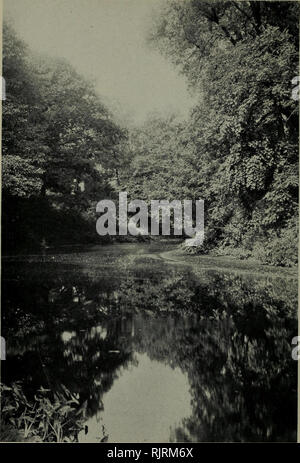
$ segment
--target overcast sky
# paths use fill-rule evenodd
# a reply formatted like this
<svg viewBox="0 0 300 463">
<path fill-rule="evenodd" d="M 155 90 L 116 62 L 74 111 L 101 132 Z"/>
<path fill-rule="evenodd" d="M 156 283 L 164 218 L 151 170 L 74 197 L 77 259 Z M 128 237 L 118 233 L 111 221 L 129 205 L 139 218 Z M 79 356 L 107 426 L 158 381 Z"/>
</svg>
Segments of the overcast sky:
<svg viewBox="0 0 300 463">
<path fill-rule="evenodd" d="M 117 110 L 123 117 L 129 116 L 137 123 L 143 121 L 148 113 L 157 111 L 166 115 L 172 111 L 185 116 L 192 105 L 185 80 L 171 64 L 156 51 L 146 45 L 146 36 L 150 25 L 153 11 L 159 11 L 163 0 L 4 0 L 4 16 L 11 18 L 20 37 L 25 40 L 31 49 L 53 56 L 65 57 L 82 75 L 94 79 L 97 89 L 111 109 Z"/>
</svg>

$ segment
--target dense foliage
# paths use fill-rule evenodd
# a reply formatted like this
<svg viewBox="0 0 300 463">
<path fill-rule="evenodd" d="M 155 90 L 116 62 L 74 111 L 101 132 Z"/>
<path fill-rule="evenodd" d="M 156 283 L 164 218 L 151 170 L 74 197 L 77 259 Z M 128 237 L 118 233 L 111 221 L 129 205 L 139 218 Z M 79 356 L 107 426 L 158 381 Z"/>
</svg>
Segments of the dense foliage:
<svg viewBox="0 0 300 463">
<path fill-rule="evenodd" d="M 70 65 L 62 60 L 57 60 L 32 55 L 23 42 L 19 40 L 10 25 L 4 24 L 3 71 L 7 84 L 7 98 L 3 105 L 3 157 L 4 247 L 5 251 L 35 247 L 43 243 L 81 242 L 80 240 L 95 239 L 95 204 L 104 196 L 112 196 L 112 186 L 120 161 L 120 145 L 125 138 L 125 134 L 114 122 L 91 85 L 78 75 Z"/>
<path fill-rule="evenodd" d="M 271 264 L 292 265 L 297 259 L 298 146 L 298 103 L 291 98 L 293 77 L 298 73 L 298 21 L 299 9 L 296 2 L 208 2 L 196 0 L 183 1 L 171 0 L 166 6 L 164 14 L 157 19 L 151 38 L 155 45 L 178 66 L 188 79 L 196 102 L 189 120 L 184 123 L 176 121 L 176 117 L 165 120 L 153 117 L 143 127 L 131 133 L 133 158 L 128 175 L 134 174 L 134 181 L 129 182 L 130 194 L 149 199 L 155 197 L 163 199 L 205 199 L 206 233 L 205 251 L 214 249 L 221 253 L 236 254 L 242 257 L 253 255 Z"/>
<path fill-rule="evenodd" d="M 8 251 L 54 243 L 87 242 L 99 239 L 95 231 L 95 204 L 105 197 L 116 198 L 119 191 L 128 191 L 130 199 L 205 199 L 205 244 L 197 251 L 236 255 L 243 258 L 254 256 L 268 263 L 289 266 L 295 264 L 297 256 L 298 192 L 298 102 L 292 99 L 292 80 L 298 72 L 298 25 L 299 7 L 297 2 L 229 2 L 190 0 L 170 0 L 165 3 L 164 14 L 154 19 L 148 42 L 168 57 L 187 78 L 195 104 L 187 121 L 179 120 L 176 115 L 163 118 L 152 115 L 143 126 L 131 127 L 128 134 L 115 124 L 93 88 L 67 62 L 32 55 L 23 42 L 19 40 L 9 25 L 4 26 L 4 75 L 7 81 L 7 100 L 3 106 L 3 154 L 4 248 Z"/>
</svg>

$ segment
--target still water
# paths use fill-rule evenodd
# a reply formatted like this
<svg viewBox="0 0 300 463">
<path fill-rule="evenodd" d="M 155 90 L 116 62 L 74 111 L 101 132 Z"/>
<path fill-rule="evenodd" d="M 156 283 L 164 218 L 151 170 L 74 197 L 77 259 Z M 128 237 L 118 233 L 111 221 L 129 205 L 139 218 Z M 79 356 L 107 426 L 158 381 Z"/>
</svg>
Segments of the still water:
<svg viewBox="0 0 300 463">
<path fill-rule="evenodd" d="M 297 279 L 281 277 L 279 272 L 273 275 L 205 268 L 199 264 L 191 266 L 168 261 L 160 257 L 161 249 L 145 245 L 125 244 L 37 256 L 3 259 L 2 331 L 7 341 L 7 360 L 2 363 L 2 381 L 6 383 L 21 380 L 27 393 L 33 395 L 40 386 L 56 391 L 64 387 L 77 394 L 81 403 L 87 403 L 84 429 L 78 436 L 79 442 L 177 442 L 230 441 L 295 441 L 297 416 L 297 363 L 291 359 L 291 339 L 297 335 Z"/>
</svg>

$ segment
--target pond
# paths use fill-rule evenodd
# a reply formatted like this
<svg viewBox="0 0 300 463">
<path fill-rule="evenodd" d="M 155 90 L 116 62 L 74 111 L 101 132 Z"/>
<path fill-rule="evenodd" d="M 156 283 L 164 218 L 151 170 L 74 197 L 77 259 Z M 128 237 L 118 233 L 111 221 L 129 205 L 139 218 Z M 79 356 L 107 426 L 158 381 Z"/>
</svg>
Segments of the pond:
<svg viewBox="0 0 300 463">
<path fill-rule="evenodd" d="M 161 252 L 176 245 L 140 243 L 101 246 L 54 251 L 42 255 L 3 259 L 2 331 L 7 343 L 7 360 L 2 363 L 2 381 L 7 384 L 20 380 L 31 397 L 40 386 L 57 392 L 65 388 L 78 395 L 80 404 L 86 403 L 85 428 L 78 436 L 79 442 L 186 442 L 229 441 L 296 441 L 297 415 L 297 363 L 291 358 L 291 340 L 297 333 L 297 278 L 282 277 L 279 272 L 273 275 L 202 267 L 163 259 Z"/>
</svg>

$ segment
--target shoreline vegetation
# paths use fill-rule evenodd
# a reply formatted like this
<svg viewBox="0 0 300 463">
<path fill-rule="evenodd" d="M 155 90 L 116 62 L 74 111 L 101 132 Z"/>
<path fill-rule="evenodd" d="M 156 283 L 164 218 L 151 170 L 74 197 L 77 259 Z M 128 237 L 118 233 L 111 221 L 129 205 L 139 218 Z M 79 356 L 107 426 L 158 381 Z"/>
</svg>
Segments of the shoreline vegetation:
<svg viewBox="0 0 300 463">
<path fill-rule="evenodd" d="M 54 394 L 49 390 L 47 390 L 42 387 L 36 391 L 32 400 L 28 399 L 25 394 L 21 382 L 14 382 L 11 386 L 7 386 L 0 382 L 1 398 L 1 411 L 0 438 L 1 442 L 69 442 L 78 442 L 78 434 L 83 428 L 83 422 L 85 414 L 86 404 L 79 406 L 79 402 L 77 398 L 68 391 L 66 387 L 63 387 L 63 392 Z"/>
<path fill-rule="evenodd" d="M 78 244 L 58 246 L 54 248 L 49 247 L 46 252 L 35 254 L 23 254 L 2 256 L 3 262 L 16 262 L 20 261 L 35 262 L 48 262 L 80 263 L 80 252 L 97 253 L 102 250 L 109 249 L 116 251 L 122 248 L 137 258 L 145 257 L 151 259 L 161 260 L 171 265 L 185 265 L 194 267 L 196 271 L 202 269 L 249 273 L 267 273 L 277 275 L 284 277 L 297 277 L 298 271 L 297 265 L 287 267 L 265 264 L 258 260 L 251 257 L 241 259 L 237 256 L 231 255 L 222 255 L 212 252 L 205 254 L 199 254 L 197 249 L 189 248 L 184 247 L 184 241 L 176 239 L 172 240 L 164 239 L 156 239 L 142 242 L 132 239 L 128 242 L 124 243 L 108 243 L 100 245 L 91 244 L 84 246 Z M 98 265 L 93 262 L 93 266 Z"/>
</svg>

